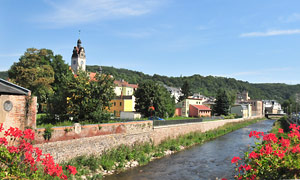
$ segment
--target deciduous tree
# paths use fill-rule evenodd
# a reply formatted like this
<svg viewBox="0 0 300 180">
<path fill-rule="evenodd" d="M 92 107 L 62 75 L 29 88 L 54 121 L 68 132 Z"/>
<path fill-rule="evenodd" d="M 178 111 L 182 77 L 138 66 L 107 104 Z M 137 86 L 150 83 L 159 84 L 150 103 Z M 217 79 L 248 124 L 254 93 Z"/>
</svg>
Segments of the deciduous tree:
<svg viewBox="0 0 300 180">
<path fill-rule="evenodd" d="M 153 81 L 147 81 L 145 82 L 140 84 L 138 89 L 135 91 L 136 103 L 135 108 L 137 112 L 139 112 L 146 117 L 149 117 L 153 115 L 161 117 L 167 117 L 167 116 L 171 117 L 174 115 L 175 109 L 175 101 L 173 97 L 172 99 L 170 92 L 167 91 L 167 89 L 158 84 Z M 154 114 L 152 114 L 152 110 L 150 107 L 154 106 Z"/>
</svg>

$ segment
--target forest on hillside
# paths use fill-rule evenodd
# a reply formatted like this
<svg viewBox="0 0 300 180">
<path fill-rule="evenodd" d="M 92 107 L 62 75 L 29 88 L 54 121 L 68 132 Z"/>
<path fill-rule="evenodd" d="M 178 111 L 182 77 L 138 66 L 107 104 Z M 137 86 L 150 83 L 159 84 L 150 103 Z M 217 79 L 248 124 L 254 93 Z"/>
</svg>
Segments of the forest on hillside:
<svg viewBox="0 0 300 180">
<path fill-rule="evenodd" d="M 203 76 L 196 74 L 192 76 L 174 77 L 162 76 L 155 73 L 153 76 L 136 71 L 121 68 L 117 68 L 106 66 L 102 66 L 103 73 L 112 75 L 117 81 L 123 79 L 128 82 L 134 84 L 138 84 L 146 80 L 152 80 L 161 83 L 165 84 L 172 87 L 181 87 L 184 81 L 188 81 L 190 84 L 192 92 L 196 93 L 200 93 L 206 96 L 216 96 L 218 89 L 223 88 L 231 94 L 235 94 L 244 90 L 247 90 L 251 99 L 274 99 L 280 102 L 290 98 L 294 98 L 295 94 L 300 92 L 300 84 L 294 85 L 290 85 L 279 83 L 263 83 L 257 84 L 244 81 L 237 80 L 233 78 L 229 78 L 212 76 Z M 92 66 L 87 66 L 87 72 L 97 72 L 100 66 L 94 65 Z M 0 74 L 0 78 L 8 79 L 8 75 L 7 71 L 2 71 Z"/>
<path fill-rule="evenodd" d="M 296 85 L 290 85 L 279 83 L 263 83 L 257 84 L 244 81 L 237 80 L 233 78 L 229 78 L 212 76 L 203 76 L 196 74 L 192 76 L 174 77 L 163 76 L 156 74 L 152 76 L 144 73 L 121 68 L 121 69 L 106 66 L 102 66 L 103 73 L 112 75 L 117 80 L 123 79 L 131 83 L 137 84 L 142 82 L 146 80 L 152 80 L 163 83 L 169 86 L 176 87 L 181 87 L 184 81 L 188 81 L 190 84 L 193 93 L 200 93 L 206 96 L 216 96 L 218 89 L 223 88 L 231 94 L 235 94 L 244 90 L 247 90 L 251 99 L 274 99 L 282 102 L 287 99 L 294 97 L 296 93 L 300 93 L 300 84 Z M 95 65 L 93 66 L 87 66 L 87 71 L 94 72 L 98 72 L 99 66 Z"/>
</svg>

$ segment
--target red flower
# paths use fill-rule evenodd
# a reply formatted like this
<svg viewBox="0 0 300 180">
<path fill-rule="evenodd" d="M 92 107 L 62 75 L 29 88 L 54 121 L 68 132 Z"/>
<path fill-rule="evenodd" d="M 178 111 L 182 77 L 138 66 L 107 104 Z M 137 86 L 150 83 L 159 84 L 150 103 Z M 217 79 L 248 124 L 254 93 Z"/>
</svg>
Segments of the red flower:
<svg viewBox="0 0 300 180">
<path fill-rule="evenodd" d="M 278 131 L 278 133 L 284 133 L 283 129 L 279 128 Z"/>
<path fill-rule="evenodd" d="M 62 174 L 60 178 L 64 180 L 68 180 L 68 177 L 66 175 Z"/>
<path fill-rule="evenodd" d="M 2 138 L 0 138 L 0 145 L 3 145 L 1 144 L 6 145 L 8 144 L 8 143 L 6 138 L 4 137 Z"/>
<path fill-rule="evenodd" d="M 4 130 L 3 125 L 3 123 L 1 123 L 0 126 L 0 132 L 2 132 Z"/>
<path fill-rule="evenodd" d="M 17 128 L 10 127 L 7 131 L 6 130 L 4 136 L 12 136 L 16 138 L 18 138 L 22 136 L 22 130 L 20 130 Z"/>
<path fill-rule="evenodd" d="M 19 149 L 17 147 L 13 146 L 8 146 L 7 148 L 10 153 L 18 153 L 19 151 Z"/>
<path fill-rule="evenodd" d="M 239 159 L 240 160 L 242 159 L 240 157 L 236 157 L 234 156 L 231 161 L 231 163 L 237 163 Z"/>
<path fill-rule="evenodd" d="M 274 133 L 270 133 L 266 135 L 263 137 L 263 140 L 268 142 L 272 142 L 276 143 L 278 139 L 277 138 L 275 134 Z"/>
<path fill-rule="evenodd" d="M 250 153 L 249 156 L 250 159 L 255 159 L 259 157 L 259 155 L 255 152 L 254 151 Z"/>
<path fill-rule="evenodd" d="M 280 142 L 283 147 L 289 147 L 290 145 L 290 141 L 291 140 L 282 138 L 281 140 L 280 138 Z"/>
<path fill-rule="evenodd" d="M 25 129 L 27 130 L 24 130 L 23 134 L 25 139 L 35 140 L 34 139 L 34 135 L 35 135 L 34 131 L 30 129 Z"/>
<path fill-rule="evenodd" d="M 252 170 L 250 169 L 253 168 L 249 165 L 245 165 L 244 167 L 246 171 Z"/>
<path fill-rule="evenodd" d="M 77 172 L 76 167 L 68 165 L 69 166 L 66 166 L 68 171 L 70 172 L 68 173 L 75 175 Z"/>
</svg>

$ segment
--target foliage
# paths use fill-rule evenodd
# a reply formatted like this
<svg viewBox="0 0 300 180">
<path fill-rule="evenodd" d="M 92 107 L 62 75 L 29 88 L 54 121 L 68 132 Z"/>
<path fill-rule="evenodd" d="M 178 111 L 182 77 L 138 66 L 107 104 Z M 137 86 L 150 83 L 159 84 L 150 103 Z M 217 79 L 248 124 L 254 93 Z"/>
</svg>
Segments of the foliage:
<svg viewBox="0 0 300 180">
<path fill-rule="evenodd" d="M 43 49 L 37 50 L 39 49 L 30 48 L 20 57 L 19 62 L 13 64 L 8 72 L 10 80 L 14 82 L 23 87 L 30 89 L 32 92 L 32 94 L 38 97 L 38 103 L 45 103 L 47 99 L 53 92 L 51 85 L 54 81 L 54 72 L 52 67 L 50 63 L 53 57 L 53 53 L 51 50 Z"/>
<path fill-rule="evenodd" d="M 229 103 L 229 98 L 225 90 L 219 90 L 217 95 L 215 105 L 213 107 L 213 113 L 219 115 L 217 116 L 223 115 L 227 116 L 229 112 L 230 102 Z"/>
<path fill-rule="evenodd" d="M 90 121 L 96 123 L 100 122 L 104 122 L 104 120 L 108 121 L 110 116 L 106 109 L 108 107 L 110 107 L 110 103 L 111 99 L 115 96 L 114 89 L 114 80 L 111 76 L 96 74 L 95 80 L 91 80 L 89 76 L 85 72 L 79 71 L 77 77 L 72 81 L 67 84 L 68 88 L 67 95 L 67 105 L 68 103 L 67 110 L 69 116 L 73 117 L 76 122 L 86 121 Z"/>
<path fill-rule="evenodd" d="M 8 78 L 8 72 L 6 71 L 0 71 L 0 78 L 1 78 L 5 80 L 9 79 Z"/>
<path fill-rule="evenodd" d="M 31 142 L 34 141 L 34 131 L 30 129 L 27 129 L 23 131 L 17 128 L 10 128 L 4 132 L 4 137 L 0 138 L 0 178 L 3 179 L 54 179 L 52 178 L 66 179 L 71 176 L 76 174 L 76 168 L 72 166 L 65 166 L 64 169 L 58 164 L 54 163 L 53 157 L 49 154 L 42 154 L 42 151 L 38 148 L 32 146 Z M 0 124 L 0 132 L 4 131 L 3 124 Z M 64 175 L 67 174 L 68 176 Z"/>
<path fill-rule="evenodd" d="M 181 93 L 184 95 L 180 96 L 178 101 L 181 101 L 188 98 L 188 96 L 191 96 L 192 94 L 190 87 L 190 85 L 188 81 L 186 80 L 185 80 L 181 88 Z"/>
<path fill-rule="evenodd" d="M 67 101 L 67 97 L 69 89 L 68 84 L 75 81 L 74 76 L 72 72 L 69 68 L 68 64 L 66 64 L 60 55 L 56 55 L 51 64 L 53 68 L 55 73 L 54 76 L 54 82 L 52 83 L 52 87 L 54 91 L 53 95 L 49 97 L 48 102 L 48 109 L 47 113 L 48 115 L 47 120 L 51 120 L 55 119 L 55 115 L 60 117 L 59 121 L 68 120 L 67 109 L 68 106 Z M 55 121 L 58 121 L 57 117 Z"/>
<path fill-rule="evenodd" d="M 289 128 L 290 130 L 286 135 L 283 129 L 279 128 L 277 133 L 273 133 L 265 134 L 262 132 L 251 131 L 249 135 L 250 139 L 252 137 L 258 140 L 255 147 L 250 153 L 248 152 L 245 153 L 245 164 L 239 166 L 238 160 L 241 158 L 235 156 L 231 163 L 235 163 L 238 168 L 238 173 L 237 178 L 240 179 L 298 179 L 300 175 L 300 155 L 299 157 L 300 149 L 299 145 L 300 143 L 300 135 L 299 131 L 300 127 L 295 124 L 290 124 Z"/>
<path fill-rule="evenodd" d="M 175 101 L 173 97 L 172 99 L 170 92 L 167 91 L 167 89 L 156 83 L 152 81 L 147 81 L 145 82 L 140 84 L 138 89 L 136 90 L 134 94 L 136 98 L 136 103 L 135 108 L 137 112 L 139 112 L 146 117 L 154 116 L 165 117 L 171 117 L 174 115 L 175 109 Z M 153 109 L 154 106 L 154 111 Z"/>
<path fill-rule="evenodd" d="M 43 135 L 43 136 L 45 140 L 50 140 L 50 139 L 52 136 L 53 128 L 52 130 L 52 125 L 50 124 L 46 126 L 45 125 L 45 129 Z"/>
<path fill-rule="evenodd" d="M 163 76 L 155 74 L 152 76 L 145 74 L 141 72 L 133 71 L 126 69 L 119 69 L 112 67 L 102 66 L 103 73 L 112 75 L 117 79 L 123 79 L 131 83 L 139 84 L 143 82 L 148 80 L 152 80 L 156 82 L 160 82 L 172 87 L 182 87 L 184 81 L 188 81 L 192 92 L 199 92 L 206 96 L 216 96 L 218 91 L 221 87 L 225 90 L 231 95 L 235 95 L 237 92 L 241 92 L 247 90 L 251 99 L 274 99 L 282 102 L 286 99 L 288 99 L 293 96 L 300 91 L 300 85 L 290 85 L 278 83 L 263 83 L 257 84 L 251 83 L 244 81 L 237 80 L 233 78 L 229 78 L 213 76 L 203 76 L 196 74 L 191 76 L 177 77 L 171 77 Z M 93 72 L 97 72 L 99 66 L 87 66 L 87 70 Z"/>
</svg>

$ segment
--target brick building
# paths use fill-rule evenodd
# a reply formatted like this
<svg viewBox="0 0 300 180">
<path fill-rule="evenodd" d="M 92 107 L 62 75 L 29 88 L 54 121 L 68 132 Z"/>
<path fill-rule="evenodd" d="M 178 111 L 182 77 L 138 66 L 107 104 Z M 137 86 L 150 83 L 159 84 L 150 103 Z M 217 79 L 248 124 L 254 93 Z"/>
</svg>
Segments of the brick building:
<svg viewBox="0 0 300 180">
<path fill-rule="evenodd" d="M 32 97 L 30 90 L 27 89 L 14 84 L 4 80 L 0 78 L 0 123 L 3 123 L 5 129 L 12 127 L 17 127 L 23 130 L 27 127 L 35 128 L 36 124 L 37 101 L 37 97 Z"/>
</svg>

